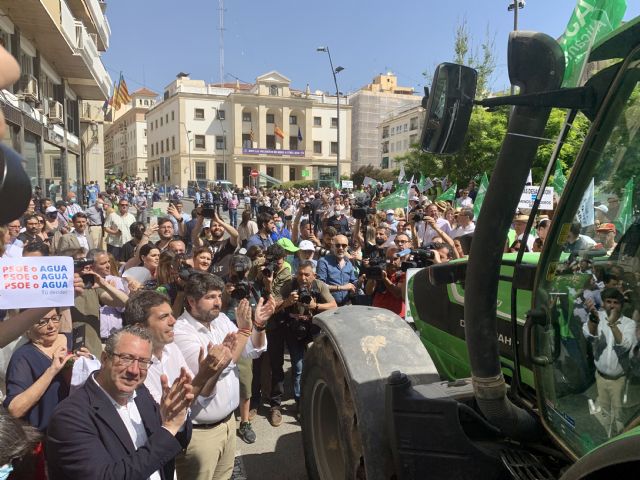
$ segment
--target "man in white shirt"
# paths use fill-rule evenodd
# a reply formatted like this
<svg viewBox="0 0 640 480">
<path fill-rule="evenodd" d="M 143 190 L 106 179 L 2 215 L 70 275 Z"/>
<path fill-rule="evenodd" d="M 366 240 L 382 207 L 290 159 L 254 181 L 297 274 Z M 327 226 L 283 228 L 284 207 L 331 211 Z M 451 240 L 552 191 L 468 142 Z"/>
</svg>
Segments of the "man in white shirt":
<svg viewBox="0 0 640 480">
<path fill-rule="evenodd" d="M 124 244 L 130 241 L 132 237 L 130 230 L 130 226 L 136 221 L 134 216 L 128 212 L 129 202 L 123 198 L 118 201 L 118 211 L 111 212 L 105 221 L 104 230 L 107 235 L 107 251 L 112 254 L 117 260 L 121 260 L 121 250 Z"/>
<path fill-rule="evenodd" d="M 452 231 L 450 235 L 452 239 L 468 234 L 473 233 L 475 229 L 475 223 L 473 222 L 474 214 L 473 208 L 462 208 L 458 215 L 458 226 Z"/>
<path fill-rule="evenodd" d="M 616 288 L 605 288 L 601 294 L 604 310 L 598 311 L 591 299 L 585 300 L 585 306 L 589 313 L 588 321 L 583 324 L 583 333 L 586 339 L 591 343 L 593 350 L 594 362 L 596 369 L 596 382 L 598 394 L 598 405 L 600 409 L 598 419 L 602 424 L 610 437 L 620 433 L 624 427 L 622 416 L 622 405 L 623 393 L 626 381 L 626 373 L 619 359 L 626 358 L 635 341 L 636 326 L 634 321 L 621 313 L 624 302 L 624 295 Z"/>
<path fill-rule="evenodd" d="M 15 258 L 22 257 L 22 251 L 24 244 L 18 237 L 20 234 L 21 227 L 20 220 L 13 220 L 7 224 L 8 232 L 10 236 L 10 240 L 5 246 L 5 250 L 4 257 Z"/>
<path fill-rule="evenodd" d="M 88 219 L 86 213 L 80 212 L 74 215 L 72 220 L 74 228 L 72 232 L 62 235 L 58 243 L 57 252 L 63 255 L 69 255 L 71 251 L 76 251 L 80 248 L 84 248 L 85 254 L 91 249 L 95 248 L 93 241 L 88 232 Z"/>
<path fill-rule="evenodd" d="M 440 235 L 430 224 L 429 217 L 435 220 L 436 226 L 446 234 L 450 236 L 451 234 L 451 227 L 448 221 L 444 218 L 440 218 L 437 204 L 433 203 L 426 208 L 425 215 L 425 221 L 416 224 L 417 238 L 419 246 L 425 246 L 433 242 L 433 238 Z"/>
<path fill-rule="evenodd" d="M 200 351 L 210 345 L 233 345 L 232 360 L 217 378 L 214 395 L 206 405 L 202 404 L 193 416 L 193 436 L 186 454 L 176 459 L 176 467 L 179 478 L 205 480 L 230 478 L 233 469 L 236 446 L 236 423 L 233 413 L 239 404 L 239 385 L 238 368 L 235 362 L 242 356 L 246 358 L 257 358 L 265 351 L 267 345 L 265 332 L 266 322 L 276 308 L 272 299 L 264 305 L 261 298 L 256 308 L 255 321 L 251 320 L 251 308 L 247 301 L 240 302 L 236 314 L 237 327 L 222 311 L 222 295 L 225 285 L 219 277 L 205 273 L 198 273 L 191 276 L 185 288 L 185 311 L 175 324 L 175 343 L 180 349 L 190 370 L 198 376 Z"/>
</svg>

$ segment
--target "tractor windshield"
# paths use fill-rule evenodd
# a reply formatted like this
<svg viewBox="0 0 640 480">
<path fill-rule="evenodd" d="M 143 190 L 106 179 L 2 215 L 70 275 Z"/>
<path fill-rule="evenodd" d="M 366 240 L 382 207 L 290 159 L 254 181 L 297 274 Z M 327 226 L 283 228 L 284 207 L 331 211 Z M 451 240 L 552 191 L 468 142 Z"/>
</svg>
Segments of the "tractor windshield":
<svg viewBox="0 0 640 480">
<path fill-rule="evenodd" d="M 604 113 L 595 120 L 565 191 L 543 254 L 536 297 L 536 306 L 545 312 L 546 321 L 534 327 L 532 345 L 542 418 L 557 438 L 577 456 L 581 456 L 615 436 L 637 425 L 640 417 L 640 222 L 638 215 L 640 170 L 640 55 L 637 49 L 625 66 L 622 74 L 612 86 L 612 97 L 603 105 Z"/>
</svg>

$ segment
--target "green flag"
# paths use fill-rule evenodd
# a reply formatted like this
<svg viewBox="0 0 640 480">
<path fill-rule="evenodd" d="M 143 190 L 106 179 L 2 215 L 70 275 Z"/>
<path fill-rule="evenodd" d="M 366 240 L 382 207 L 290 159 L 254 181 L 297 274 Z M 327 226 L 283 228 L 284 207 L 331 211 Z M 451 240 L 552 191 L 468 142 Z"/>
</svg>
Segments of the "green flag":
<svg viewBox="0 0 640 480">
<path fill-rule="evenodd" d="M 378 210 L 383 210 L 401 208 L 406 208 L 408 204 L 408 198 L 409 184 L 402 184 L 396 186 L 396 190 L 391 194 L 386 197 L 377 203 L 376 208 Z"/>
<path fill-rule="evenodd" d="M 559 197 L 562 193 L 567 182 L 567 180 L 563 172 L 561 165 L 558 162 L 554 175 L 554 179 L 552 183 L 555 192 Z"/>
<path fill-rule="evenodd" d="M 448 188 L 445 192 L 441 193 L 436 199 L 436 201 L 445 201 L 449 200 L 452 201 L 455 199 L 457 190 L 457 184 L 453 184 L 452 186 Z"/>
<path fill-rule="evenodd" d="M 566 67 L 562 87 L 575 87 L 580 84 L 582 71 L 588 57 L 590 49 L 596 42 L 619 26 L 626 10 L 626 0 L 578 0 L 570 20 L 564 33 L 559 42 L 565 53 Z"/>
<path fill-rule="evenodd" d="M 426 177 L 421 173 L 419 182 L 418 182 L 417 186 L 420 192 L 424 192 L 426 189 Z"/>
<path fill-rule="evenodd" d="M 474 218 L 477 221 L 486 193 L 489 183 L 486 171 L 481 178 L 477 194 L 476 195 L 473 208 L 474 208 Z"/>
<path fill-rule="evenodd" d="M 618 233 L 622 235 L 633 222 L 633 199 L 634 183 L 632 177 L 625 185 L 624 191 L 617 216 L 614 222 Z"/>
</svg>

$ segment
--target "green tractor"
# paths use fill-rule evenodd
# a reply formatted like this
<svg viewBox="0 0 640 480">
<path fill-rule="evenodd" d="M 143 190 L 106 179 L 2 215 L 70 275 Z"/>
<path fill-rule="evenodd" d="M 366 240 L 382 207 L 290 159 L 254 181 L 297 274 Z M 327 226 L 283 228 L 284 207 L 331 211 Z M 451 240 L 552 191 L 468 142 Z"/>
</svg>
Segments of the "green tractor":
<svg viewBox="0 0 640 480">
<path fill-rule="evenodd" d="M 323 329 L 306 353 L 302 380 L 301 419 L 307 471 L 311 479 L 516 478 L 613 478 L 617 474 L 634 475 L 640 466 L 640 328 L 640 223 L 632 209 L 640 203 L 630 180 L 640 168 L 640 17 L 613 32 L 593 47 L 588 60 L 606 65 L 579 88 L 561 88 L 565 65 L 563 52 L 553 38 L 539 33 L 513 32 L 509 38 L 508 61 L 511 82 L 521 88 L 518 95 L 475 101 L 475 71 L 453 63 L 438 66 L 428 100 L 421 145 L 432 153 L 451 153 L 461 145 L 474 103 L 489 107 L 513 105 L 508 128 L 477 223 L 468 260 L 426 267 L 413 276 L 407 287 L 417 333 L 396 315 L 381 309 L 351 306 L 319 314 L 313 321 Z M 552 107 L 568 109 L 568 126 L 579 111 L 592 122 L 559 203 L 541 253 L 503 254 L 505 239 Z M 616 224 L 616 248 L 594 247 L 584 239 L 593 233 L 593 204 L 582 200 L 592 192 L 621 200 L 618 210 L 610 203 L 609 221 Z M 540 189 L 547 184 L 568 127 L 561 133 Z M 539 200 L 535 202 L 527 230 L 531 229 Z"/>
</svg>

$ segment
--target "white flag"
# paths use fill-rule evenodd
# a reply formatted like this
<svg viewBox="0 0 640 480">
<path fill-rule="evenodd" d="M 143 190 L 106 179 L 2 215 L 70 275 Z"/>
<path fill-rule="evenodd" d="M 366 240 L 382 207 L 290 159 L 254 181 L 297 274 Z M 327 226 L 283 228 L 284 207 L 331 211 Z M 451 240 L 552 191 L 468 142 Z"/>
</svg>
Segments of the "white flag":
<svg viewBox="0 0 640 480">
<path fill-rule="evenodd" d="M 594 214 L 594 179 L 592 178 L 588 188 L 585 192 L 577 212 L 576 215 L 577 220 L 581 223 L 582 227 L 593 225 L 595 223 Z"/>
<path fill-rule="evenodd" d="M 399 174 L 398 179 L 398 183 L 402 183 L 405 177 L 405 172 L 404 165 L 401 165 Z"/>
</svg>

